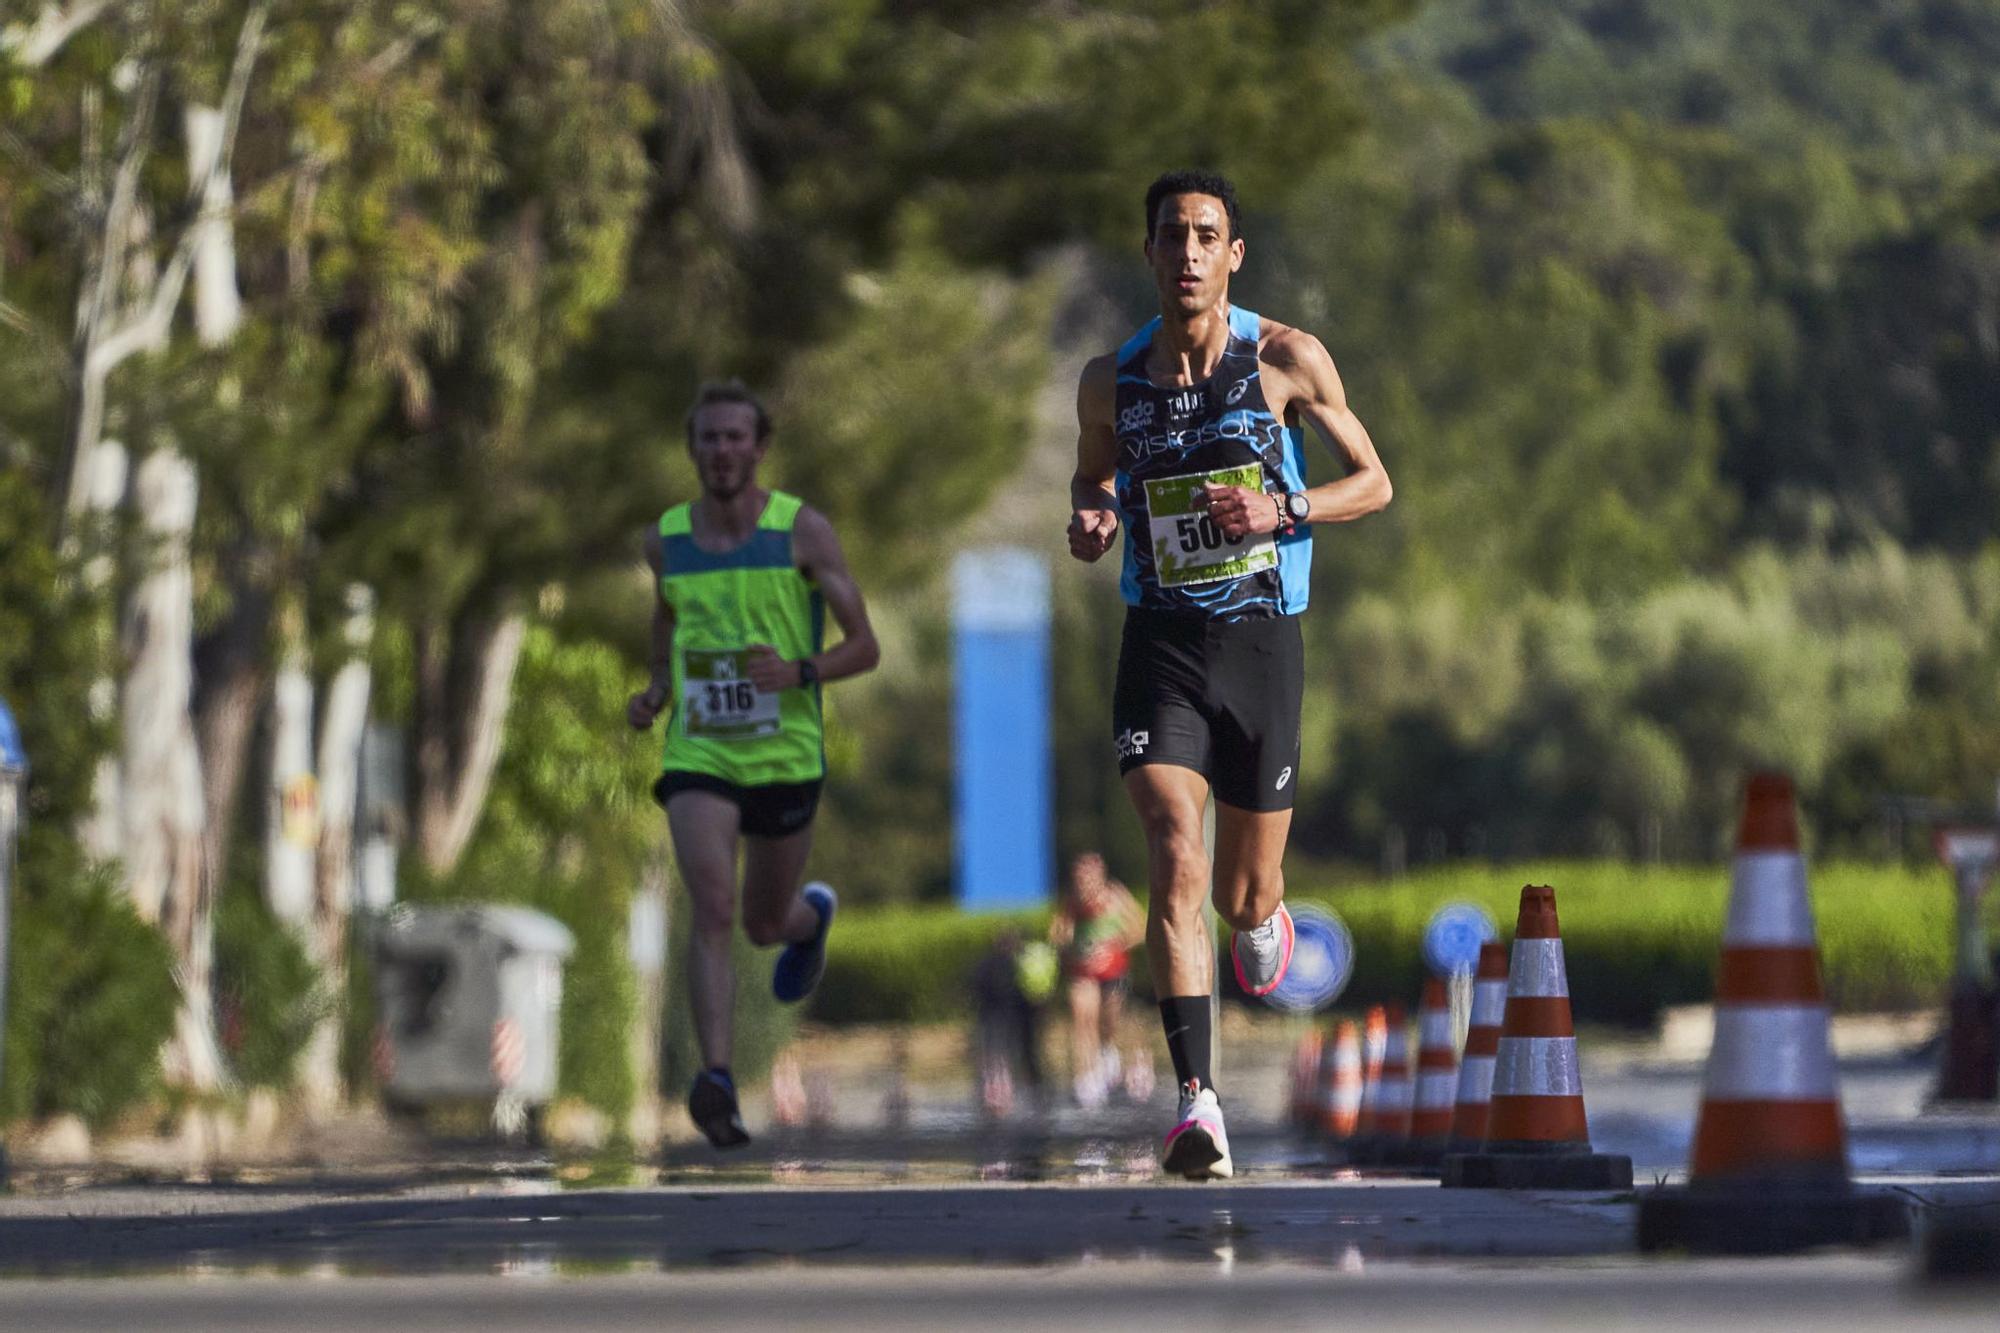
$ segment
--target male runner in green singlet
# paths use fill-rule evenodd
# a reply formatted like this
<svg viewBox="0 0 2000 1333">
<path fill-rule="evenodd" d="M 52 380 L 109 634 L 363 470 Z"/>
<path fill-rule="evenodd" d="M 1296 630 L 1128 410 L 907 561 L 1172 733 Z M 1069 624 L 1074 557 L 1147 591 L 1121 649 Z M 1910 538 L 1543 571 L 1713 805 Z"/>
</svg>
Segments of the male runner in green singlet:
<svg viewBox="0 0 2000 1333">
<path fill-rule="evenodd" d="M 791 495 L 758 487 L 756 473 L 773 433 L 769 414 L 740 383 L 704 385 L 687 420 L 688 445 L 702 491 L 698 500 L 669 509 L 645 539 L 646 558 L 655 576 L 650 684 L 628 702 L 628 723 L 642 732 L 671 707 L 662 771 L 653 793 L 666 812 L 678 864 L 693 904 L 689 983 L 695 1030 L 704 1065 L 689 1093 L 689 1115 L 717 1148 L 748 1143 L 730 1070 L 734 977 L 730 954 L 739 836 L 744 848 L 741 893 L 744 932 L 758 946 L 786 945 L 774 969 L 773 990 L 785 1002 L 801 1000 L 819 982 L 836 898 L 823 883 L 800 887 L 824 771 L 820 684 L 872 670 L 880 656 L 861 596 L 829 520 Z M 844 638 L 831 649 L 822 644 L 824 615 L 829 609 Z"/>
<path fill-rule="evenodd" d="M 1220 176 L 1181 171 L 1158 178 L 1146 193 L 1146 250 L 1162 312 L 1115 352 L 1089 361 L 1080 382 L 1078 465 L 1072 481 L 1071 553 L 1095 562 L 1126 529 L 1122 592 L 1127 605 L 1111 724 L 1122 776 L 1149 839 L 1148 957 L 1181 1095 L 1179 1117 L 1164 1146 L 1164 1170 L 1194 1179 L 1231 1175 L 1233 1168 L 1211 1074 L 1210 1000 L 1213 964 L 1202 904 L 1211 889 L 1218 914 L 1234 929 L 1230 952 L 1243 990 L 1268 995 L 1290 964 L 1294 936 L 1283 896 L 1282 864 L 1299 762 L 1303 651 L 1296 617 L 1307 607 L 1312 525 L 1355 520 L 1389 503 L 1391 483 L 1365 428 L 1349 407 L 1333 362 L 1317 338 L 1229 304 L 1229 281 L 1245 255 L 1234 188 Z M 1301 426 L 1308 425 L 1329 445 L 1345 476 L 1307 488 Z M 1216 803 L 1215 864 L 1203 849 L 1203 814 L 1211 791 Z"/>
</svg>

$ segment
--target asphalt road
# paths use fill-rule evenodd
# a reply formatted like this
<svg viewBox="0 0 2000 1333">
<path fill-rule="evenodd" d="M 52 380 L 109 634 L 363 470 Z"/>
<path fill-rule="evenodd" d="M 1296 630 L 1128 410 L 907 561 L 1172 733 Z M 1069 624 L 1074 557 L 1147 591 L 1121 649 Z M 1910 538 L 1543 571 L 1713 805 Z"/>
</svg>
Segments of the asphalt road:
<svg viewBox="0 0 2000 1333">
<path fill-rule="evenodd" d="M 762 1132 L 750 1151 L 726 1157 L 683 1143 L 644 1165 L 597 1167 L 487 1151 L 459 1151 L 339 1173 L 310 1167 L 217 1173 L 205 1181 L 136 1181 L 29 1173 L 0 1204 L 0 1327 L 196 1329 L 832 1328 L 1311 1327 L 1360 1320 L 1368 1327 L 1602 1328 L 1996 1327 L 2000 1285 L 1961 1294 L 1923 1282 L 1915 1246 L 1756 1261 L 1637 1257 L 1632 1193 L 1567 1195 L 1442 1190 L 1431 1180 L 1337 1168 L 1322 1143 L 1270 1127 L 1276 1095 L 1234 1113 L 1239 1179 L 1219 1186 L 1160 1182 L 1153 1172 L 1154 1106 L 988 1123 L 942 1113 L 897 1131 L 863 1121 L 839 1129 Z M 1854 1160 L 1936 1223 L 2000 1214 L 2000 1119 L 1915 1116 L 1923 1071 L 1893 1060 L 1847 1068 Z M 1694 1099 L 1694 1071 L 1633 1065 L 1593 1072 L 1589 1086 L 1597 1147 L 1634 1155 L 1642 1190 L 1684 1158 Z"/>
<path fill-rule="evenodd" d="M 1087 1329 L 1102 1330 L 1401 1328 L 1508 1330 L 1639 1328 L 1701 1330 L 1892 1328 L 1993 1329 L 1996 1303 L 1992 1292 L 1940 1296 L 1913 1285 L 1900 1259 L 1839 1257 L 1780 1261 L 1640 1264 L 1625 1260 L 1455 1265 L 1380 1262 L 1319 1267 L 1165 1263 L 1074 1264 L 1056 1268 L 782 1268 L 700 1273 L 576 1273 L 529 1266 L 500 1277 L 348 1278 L 313 1276 L 14 1282 L 0 1288 L 7 1327 L 42 1330 L 312 1330 L 316 1333 L 550 1329 Z"/>
</svg>

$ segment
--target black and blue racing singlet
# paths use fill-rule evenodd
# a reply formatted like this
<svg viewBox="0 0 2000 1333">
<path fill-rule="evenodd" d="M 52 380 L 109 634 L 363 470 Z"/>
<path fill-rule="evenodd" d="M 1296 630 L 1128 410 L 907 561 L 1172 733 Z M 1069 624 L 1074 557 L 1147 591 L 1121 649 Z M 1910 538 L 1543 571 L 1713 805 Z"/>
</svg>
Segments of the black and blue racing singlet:
<svg viewBox="0 0 2000 1333">
<path fill-rule="evenodd" d="M 1253 534 L 1231 543 L 1194 503 L 1193 491 L 1204 484 L 1235 485 L 1274 494 L 1305 489 L 1301 434 L 1273 416 L 1263 394 L 1258 357 L 1260 316 L 1231 306 L 1229 341 L 1213 375 L 1204 383 L 1171 389 L 1151 383 L 1145 365 L 1159 318 L 1134 333 L 1117 354 L 1114 428 L 1117 442 L 1116 496 L 1126 534 L 1121 592 L 1129 605 L 1151 609 L 1190 611 L 1222 620 L 1297 614 L 1308 606 L 1311 529 L 1302 524 L 1292 533 Z"/>
</svg>

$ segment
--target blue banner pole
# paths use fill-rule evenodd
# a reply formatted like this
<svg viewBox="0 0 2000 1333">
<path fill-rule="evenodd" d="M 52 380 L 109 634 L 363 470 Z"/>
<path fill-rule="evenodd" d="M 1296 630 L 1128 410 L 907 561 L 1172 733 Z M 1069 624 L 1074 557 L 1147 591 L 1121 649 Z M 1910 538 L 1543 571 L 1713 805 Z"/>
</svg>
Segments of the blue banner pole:
<svg viewBox="0 0 2000 1333">
<path fill-rule="evenodd" d="M 955 800 L 954 876 L 957 899 L 968 910 L 1001 910 L 1045 903 L 1054 884 L 1052 786 L 1050 770 L 1050 606 L 1048 569 L 1039 556 L 1022 548 L 998 547 L 966 551 L 953 568 Z"/>
</svg>

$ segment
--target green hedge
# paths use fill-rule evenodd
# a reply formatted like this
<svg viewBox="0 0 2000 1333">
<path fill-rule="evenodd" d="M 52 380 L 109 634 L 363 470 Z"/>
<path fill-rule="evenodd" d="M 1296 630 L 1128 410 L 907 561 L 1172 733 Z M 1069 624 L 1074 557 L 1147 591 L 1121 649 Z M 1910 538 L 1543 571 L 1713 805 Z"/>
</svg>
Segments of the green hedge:
<svg viewBox="0 0 2000 1333">
<path fill-rule="evenodd" d="M 172 974 L 173 956 L 161 932 L 138 918 L 110 867 L 79 868 L 80 856 L 68 852 L 35 858 L 40 873 L 23 876 L 13 918 L 7 1016 L 5 1081 L 0 1116 L 43 1118 L 71 1112 L 100 1129 L 160 1090 L 160 1050 L 173 1030 L 181 999 Z"/>
<path fill-rule="evenodd" d="M 1608 862 L 1557 862 L 1501 868 L 1466 865 L 1419 873 L 1398 881 L 1333 885 L 1309 871 L 1292 873 L 1290 899 L 1332 907 L 1346 923 L 1356 940 L 1356 969 L 1345 998 L 1351 1004 L 1417 996 L 1422 976 L 1421 935 L 1429 915 L 1445 901 L 1468 900 L 1487 907 L 1510 937 L 1522 884 L 1555 886 L 1576 1015 L 1583 1020 L 1639 1026 L 1652 1024 L 1663 1007 L 1711 1000 L 1728 885 L 1727 867 L 1640 867 Z M 1816 869 L 1810 879 L 1830 998 L 1837 1008 L 1850 1011 L 1911 1009 L 1941 1003 L 1952 963 L 1953 899 L 1943 870 L 1845 864 Z M 970 1013 L 966 977 L 999 930 L 1010 924 L 1036 934 L 1044 928 L 1046 912 L 971 916 L 949 908 L 844 912 L 834 937 L 828 969 L 812 1017 L 828 1023 L 957 1020 Z"/>
<path fill-rule="evenodd" d="M 954 1020 L 970 1014 L 969 978 L 974 967 L 1001 931 L 1012 926 L 1031 938 L 1046 934 L 1048 911 L 971 915 L 950 907 L 842 910 L 830 937 L 827 971 L 811 1002 L 810 1018 L 824 1023 L 845 1023 Z"/>
</svg>

